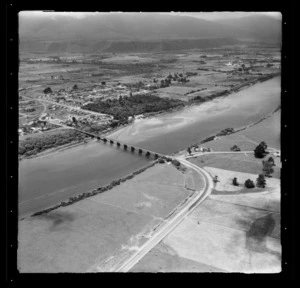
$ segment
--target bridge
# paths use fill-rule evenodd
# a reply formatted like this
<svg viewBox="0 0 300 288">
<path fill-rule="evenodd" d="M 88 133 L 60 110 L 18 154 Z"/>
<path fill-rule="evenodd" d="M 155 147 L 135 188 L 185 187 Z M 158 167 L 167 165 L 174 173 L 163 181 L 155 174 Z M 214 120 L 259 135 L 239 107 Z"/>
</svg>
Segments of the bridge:
<svg viewBox="0 0 300 288">
<path fill-rule="evenodd" d="M 143 154 L 147 157 L 153 156 L 154 159 L 157 159 L 161 157 L 168 157 L 168 156 L 152 151 L 148 149 L 143 148 L 133 145 L 124 143 L 109 137 L 98 135 L 90 132 L 84 131 L 74 127 L 69 127 L 68 125 L 68 127 L 85 134 L 93 138 L 97 138 L 99 140 L 104 142 L 105 143 L 109 143 L 116 146 L 124 149 L 125 150 L 129 150 L 132 152 L 136 152 L 141 155 Z"/>
</svg>

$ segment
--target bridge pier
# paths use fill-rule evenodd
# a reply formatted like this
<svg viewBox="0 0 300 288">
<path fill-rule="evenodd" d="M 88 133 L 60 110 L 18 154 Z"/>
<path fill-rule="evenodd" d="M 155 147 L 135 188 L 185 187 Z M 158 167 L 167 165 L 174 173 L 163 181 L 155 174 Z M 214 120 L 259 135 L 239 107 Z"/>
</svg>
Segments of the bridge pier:
<svg viewBox="0 0 300 288">
<path fill-rule="evenodd" d="M 136 149 L 132 146 L 131 149 L 132 152 Z"/>
<path fill-rule="evenodd" d="M 126 144 L 125 143 L 124 146 L 123 146 L 126 151 L 128 146 Z"/>
<path fill-rule="evenodd" d="M 103 138 L 103 142 L 104 140 L 105 144 L 108 140 L 105 138 Z"/>
<path fill-rule="evenodd" d="M 138 152 L 140 154 L 142 154 L 143 150 L 141 149 L 139 149 Z"/>
<path fill-rule="evenodd" d="M 149 157 L 150 156 L 150 152 L 148 150 L 145 155 L 147 157 Z"/>
<path fill-rule="evenodd" d="M 121 145 L 118 141 L 117 144 L 117 146 L 120 146 Z"/>
<path fill-rule="evenodd" d="M 112 140 L 110 140 L 110 143 L 113 144 L 115 142 Z"/>
<path fill-rule="evenodd" d="M 158 157 L 158 154 L 155 154 L 154 157 L 156 159 L 158 159 L 159 155 Z"/>
</svg>

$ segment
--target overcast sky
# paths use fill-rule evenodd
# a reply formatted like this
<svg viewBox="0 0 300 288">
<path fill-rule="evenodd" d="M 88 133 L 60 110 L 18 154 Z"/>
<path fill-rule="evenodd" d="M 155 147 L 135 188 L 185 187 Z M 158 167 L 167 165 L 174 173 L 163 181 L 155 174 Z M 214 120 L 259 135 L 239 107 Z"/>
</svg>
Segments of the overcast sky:
<svg viewBox="0 0 300 288">
<path fill-rule="evenodd" d="M 281 12 L 175 12 L 165 13 L 159 13 L 162 14 L 173 15 L 184 16 L 188 16 L 208 20 L 230 19 L 235 18 L 243 17 L 253 15 L 261 15 L 259 14 L 265 15 L 279 19 L 281 19 Z M 23 11 L 18 15 L 23 16 L 50 16 L 55 17 L 55 15 L 62 15 L 71 16 L 77 18 L 84 18 L 91 14 L 101 14 L 104 12 L 95 12 L 97 13 L 89 12 L 54 12 L 32 11 Z M 123 12 L 118 12 L 121 13 Z"/>
</svg>

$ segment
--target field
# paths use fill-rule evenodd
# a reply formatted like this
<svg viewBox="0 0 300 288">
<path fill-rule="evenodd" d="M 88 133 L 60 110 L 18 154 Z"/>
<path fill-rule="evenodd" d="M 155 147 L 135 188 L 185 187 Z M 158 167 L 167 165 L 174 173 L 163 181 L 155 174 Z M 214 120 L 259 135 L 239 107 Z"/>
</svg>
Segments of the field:
<svg viewBox="0 0 300 288">
<path fill-rule="evenodd" d="M 255 158 L 253 153 L 231 153 L 229 154 L 217 154 L 205 155 L 200 157 L 194 158 L 190 158 L 189 161 L 201 167 L 205 166 L 214 167 L 222 169 L 226 169 L 239 172 L 243 172 L 248 173 L 257 174 L 257 175 L 262 173 L 262 161 L 267 159 L 273 155 L 268 155 L 262 159 Z M 275 178 L 280 178 L 280 174 L 281 166 L 280 159 L 273 157 L 275 161 L 274 173 L 271 175 Z"/>
<path fill-rule="evenodd" d="M 233 46 L 227 48 L 186 50 L 181 52 L 147 53 L 98 53 L 88 54 L 68 53 L 58 56 L 51 53 L 40 55 L 22 54 L 20 59 L 19 82 L 20 111 L 19 116 L 19 136 L 32 132 L 30 121 L 37 119 L 47 112 L 46 120 L 57 124 L 72 125 L 72 117 L 78 118 L 70 109 L 75 108 L 97 107 L 96 101 L 114 101 L 123 97 L 142 96 L 149 97 L 149 94 L 163 98 L 168 98 L 172 101 L 182 100 L 181 106 L 197 97 L 197 101 L 204 102 L 217 93 L 226 93 L 247 83 L 256 81 L 263 74 L 272 74 L 280 72 L 280 67 L 276 64 L 281 52 L 274 49 L 264 48 L 265 53 L 261 54 L 261 48 Z M 149 107 L 143 111 L 138 111 L 124 105 L 112 113 L 112 109 L 103 109 L 102 114 L 109 114 L 106 118 L 82 121 L 83 127 L 89 129 L 93 125 L 98 124 L 102 125 L 101 131 L 111 129 L 131 121 L 134 113 L 143 114 L 159 110 Z M 30 99 L 39 99 L 34 111 L 30 112 L 30 104 L 22 106 L 23 101 Z M 50 109 L 51 103 L 65 105 L 63 109 Z M 247 58 L 249 53 L 257 56 L 255 60 Z M 170 108 L 168 104 L 167 107 L 161 107 L 160 111 Z M 273 67 L 265 67 L 272 62 Z M 117 121 L 113 123 L 113 116 Z"/>
<path fill-rule="evenodd" d="M 255 182 L 258 176 L 262 171 L 262 159 L 255 158 L 253 153 L 225 153 L 223 154 L 208 154 L 188 159 L 193 163 L 207 170 L 213 177 L 217 175 L 219 180 L 210 196 L 200 205 L 165 238 L 148 253 L 132 268 L 130 272 L 222 272 L 265 273 L 277 273 L 281 271 L 280 197 L 280 171 L 281 165 L 280 158 L 273 157 L 276 165 L 271 178 L 266 178 L 266 187 L 247 189 L 243 184 L 248 178 Z M 259 142 L 264 141 L 273 148 L 280 148 L 279 134 L 280 130 L 280 110 L 270 117 L 247 129 L 231 135 L 221 137 L 217 140 L 205 143 L 204 147 L 209 147 L 216 151 L 230 151 L 230 147 L 237 145 L 244 151 L 253 150 Z M 232 181 L 235 176 L 240 186 L 233 186 Z"/>
<path fill-rule="evenodd" d="M 240 179 L 255 179 L 257 175 L 218 169 L 210 167 L 205 168 L 213 175 L 222 175 L 222 181 L 218 183 L 211 195 L 200 205 L 165 238 L 156 246 L 138 263 L 132 268 L 131 272 L 232 272 L 255 273 L 277 273 L 281 271 L 280 214 L 280 183 L 278 179 L 269 179 L 266 189 L 246 189 L 229 185 L 229 179 L 236 176 Z"/>
<path fill-rule="evenodd" d="M 281 123 L 280 125 L 281 109 L 269 117 L 257 124 L 239 132 L 229 135 L 225 136 L 221 136 L 218 140 L 211 141 L 204 144 L 205 147 L 210 147 L 214 151 L 230 151 L 230 149 L 233 145 L 237 145 L 242 151 L 253 151 L 258 144 L 263 141 L 271 148 L 280 149 L 280 139 Z"/>
<path fill-rule="evenodd" d="M 20 272 L 73 272 L 96 271 L 108 271 L 127 257 L 149 238 L 154 228 L 162 222 L 185 198 L 191 194 L 198 183 L 193 181 L 193 173 L 187 169 L 184 174 L 169 164 L 158 164 L 153 167 L 109 191 L 83 200 L 66 207 L 62 207 L 45 214 L 29 218 L 19 222 L 19 234 L 18 265 Z"/>
</svg>

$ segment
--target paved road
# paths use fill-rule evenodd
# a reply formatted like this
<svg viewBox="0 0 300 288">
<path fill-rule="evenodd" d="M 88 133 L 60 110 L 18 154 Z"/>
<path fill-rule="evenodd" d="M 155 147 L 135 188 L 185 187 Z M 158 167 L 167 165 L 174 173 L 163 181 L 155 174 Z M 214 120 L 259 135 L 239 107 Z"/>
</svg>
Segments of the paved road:
<svg viewBox="0 0 300 288">
<path fill-rule="evenodd" d="M 203 177 L 205 181 L 205 185 L 203 189 L 196 192 L 180 211 L 174 217 L 164 224 L 162 228 L 158 230 L 156 234 L 150 239 L 126 262 L 120 267 L 115 270 L 117 272 L 127 272 L 135 265 L 156 245 L 164 238 L 189 214 L 201 203 L 205 200 L 205 199 L 211 192 L 213 188 L 213 184 L 212 180 L 210 176 L 206 171 L 184 159 L 183 157 L 173 157 L 171 158 L 176 159 L 183 164 L 193 169 L 199 173 Z"/>
</svg>

